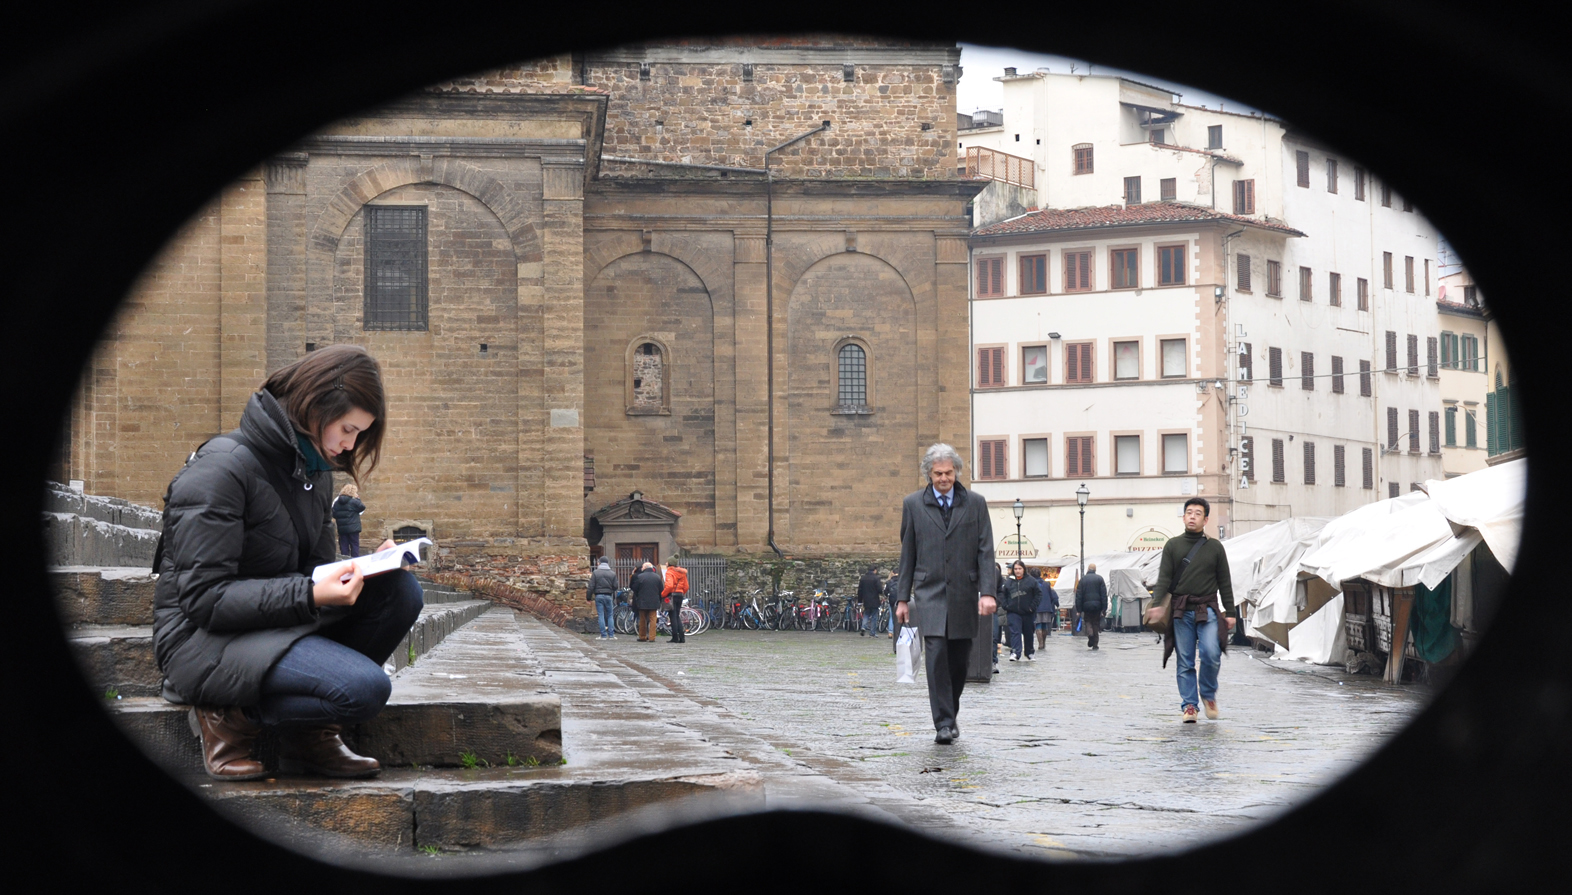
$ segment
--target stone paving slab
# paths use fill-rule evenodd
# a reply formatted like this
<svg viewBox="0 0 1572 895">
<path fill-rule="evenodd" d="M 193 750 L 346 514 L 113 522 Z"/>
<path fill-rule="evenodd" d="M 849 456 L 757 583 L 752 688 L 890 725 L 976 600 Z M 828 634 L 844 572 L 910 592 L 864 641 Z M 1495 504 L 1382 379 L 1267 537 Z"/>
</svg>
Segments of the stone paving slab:
<svg viewBox="0 0 1572 895">
<path fill-rule="evenodd" d="M 959 829 L 975 844 L 1046 857 L 1115 857 L 1220 838 L 1301 804 L 1374 751 L 1424 705 L 1424 690 L 1386 685 L 1376 678 L 1267 660 L 1249 650 L 1233 649 L 1223 661 L 1219 698 L 1224 715 L 1218 722 L 1180 723 L 1173 662 L 1161 669 L 1161 648 L 1150 634 L 1105 633 L 1100 651 L 1088 651 L 1082 638 L 1055 635 L 1036 662 L 1005 663 L 988 686 L 969 685 L 961 704 L 962 738 L 953 746 L 934 745 L 923 677 L 912 685 L 895 685 L 890 640 L 840 633 L 709 631 L 680 645 L 585 639 L 586 644 L 713 711 L 745 734 L 910 825 L 950 837 Z M 1172 835 L 1177 822 L 1187 835 Z"/>
</svg>

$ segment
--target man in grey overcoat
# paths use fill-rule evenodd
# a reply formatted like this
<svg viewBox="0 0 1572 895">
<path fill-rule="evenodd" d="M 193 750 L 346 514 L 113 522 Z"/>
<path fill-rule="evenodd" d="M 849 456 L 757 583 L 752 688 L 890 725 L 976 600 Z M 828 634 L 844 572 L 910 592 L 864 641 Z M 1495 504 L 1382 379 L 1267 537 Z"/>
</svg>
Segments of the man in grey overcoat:
<svg viewBox="0 0 1572 895">
<path fill-rule="evenodd" d="M 985 500 L 956 482 L 964 461 L 950 445 L 940 443 L 929 447 L 922 460 L 921 471 L 929 485 L 903 499 L 900 564 L 897 578 L 896 621 L 916 626 L 923 637 L 930 705 L 936 730 L 935 743 L 949 744 L 959 736 L 957 719 L 973 638 L 979 634 L 979 615 L 992 615 L 995 610 L 996 572 L 991 524 Z"/>
</svg>

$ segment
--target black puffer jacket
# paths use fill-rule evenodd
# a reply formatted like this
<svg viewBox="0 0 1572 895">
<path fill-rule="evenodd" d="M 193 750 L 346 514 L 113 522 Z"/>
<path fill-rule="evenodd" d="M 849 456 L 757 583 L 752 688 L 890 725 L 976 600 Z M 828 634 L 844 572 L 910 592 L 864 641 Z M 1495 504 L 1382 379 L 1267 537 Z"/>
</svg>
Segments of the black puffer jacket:
<svg viewBox="0 0 1572 895">
<path fill-rule="evenodd" d="M 318 629 L 325 613 L 314 606 L 309 570 L 336 557 L 330 512 L 332 480 L 330 471 L 310 476 L 285 411 L 269 393 L 259 390 L 248 403 L 237 431 L 246 445 L 224 435 L 207 442 L 172 482 L 166 508 L 162 559 L 154 600 L 154 647 L 168 699 L 206 705 L 253 705 L 258 701 L 261 680 L 274 663 L 296 640 Z M 315 528 L 314 542 L 302 558 L 296 526 L 262 464 L 270 464 L 284 472 L 302 518 Z"/>
<path fill-rule="evenodd" d="M 360 515 L 365 509 L 364 503 L 358 498 L 340 494 L 333 502 L 331 506 L 333 519 L 340 534 L 359 534 L 363 530 Z"/>
</svg>

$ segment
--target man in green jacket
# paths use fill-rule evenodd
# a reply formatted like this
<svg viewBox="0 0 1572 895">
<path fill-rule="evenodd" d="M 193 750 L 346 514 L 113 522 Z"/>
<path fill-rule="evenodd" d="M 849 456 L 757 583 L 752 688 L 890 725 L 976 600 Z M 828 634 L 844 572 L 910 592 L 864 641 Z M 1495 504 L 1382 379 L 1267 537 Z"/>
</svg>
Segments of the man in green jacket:
<svg viewBox="0 0 1572 895">
<path fill-rule="evenodd" d="M 1199 706 L 1203 705 L 1210 721 L 1220 718 L 1216 698 L 1221 653 L 1236 622 L 1230 573 L 1226 554 L 1221 542 L 1204 534 L 1204 527 L 1209 515 L 1209 503 L 1202 497 L 1191 497 L 1184 505 L 1184 534 L 1167 542 L 1162 553 L 1159 578 L 1153 593 L 1157 600 L 1172 590 L 1172 627 L 1165 640 L 1163 665 L 1177 647 L 1177 676 L 1183 722 L 1195 723 Z M 1195 657 L 1199 649 L 1199 674 Z"/>
</svg>

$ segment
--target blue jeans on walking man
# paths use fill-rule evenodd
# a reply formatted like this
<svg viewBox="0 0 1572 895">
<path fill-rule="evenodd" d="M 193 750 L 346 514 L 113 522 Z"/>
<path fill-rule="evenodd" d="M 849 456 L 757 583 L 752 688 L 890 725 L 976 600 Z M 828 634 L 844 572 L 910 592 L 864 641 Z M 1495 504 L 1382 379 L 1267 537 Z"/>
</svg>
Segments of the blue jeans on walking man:
<svg viewBox="0 0 1572 895">
<path fill-rule="evenodd" d="M 1221 652 L 1217 629 L 1220 620 L 1206 607 L 1196 610 L 1190 610 L 1178 615 L 1173 619 L 1177 660 L 1176 666 L 1178 686 L 1181 698 L 1181 709 L 1186 706 L 1201 706 L 1201 700 L 1216 700 Z M 1199 646 L 1199 670 L 1195 657 Z M 1197 622 L 1198 612 L 1204 621 Z"/>
<path fill-rule="evenodd" d="M 600 637 L 609 638 L 614 635 L 613 620 L 613 594 L 596 594 L 595 599 L 595 604 L 600 630 Z"/>
</svg>

